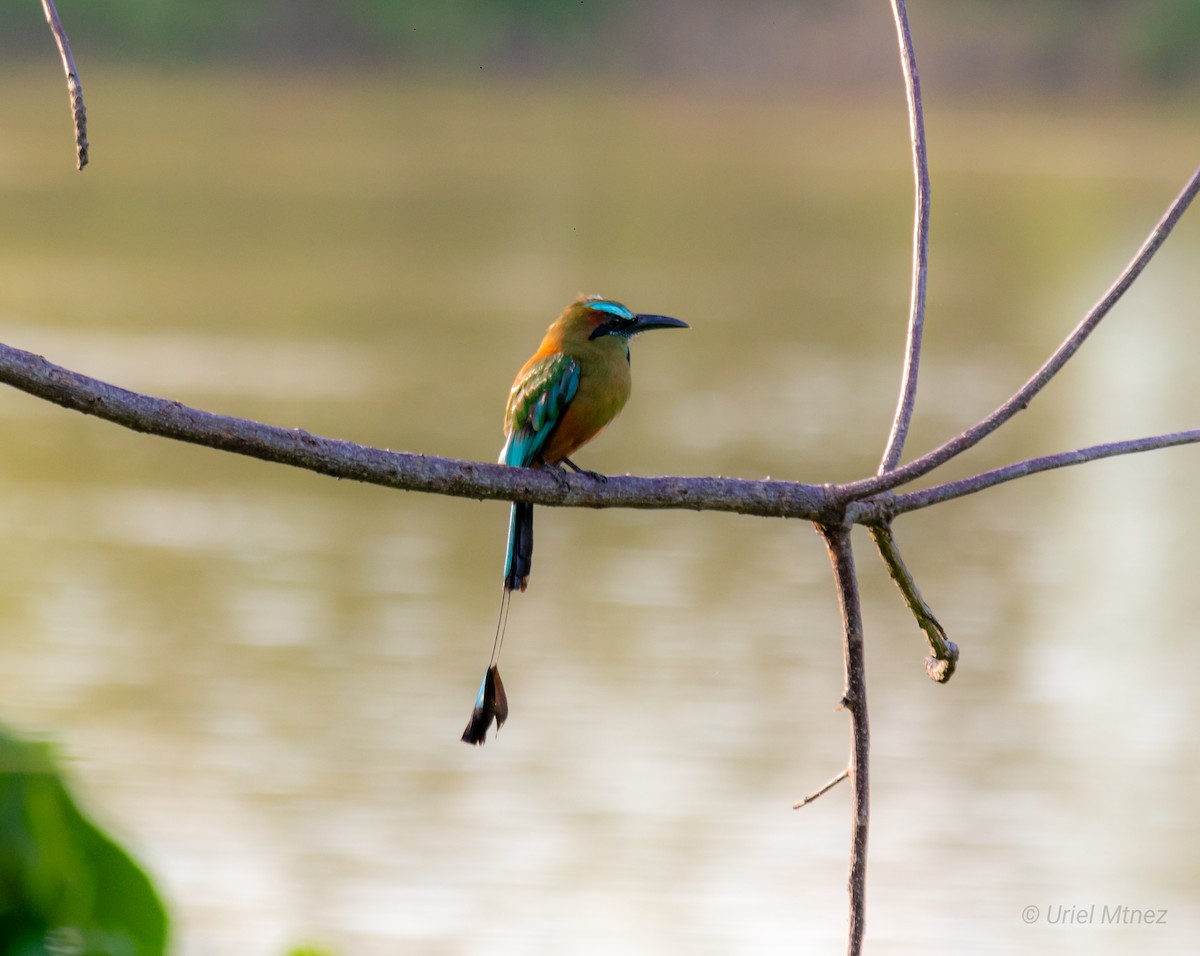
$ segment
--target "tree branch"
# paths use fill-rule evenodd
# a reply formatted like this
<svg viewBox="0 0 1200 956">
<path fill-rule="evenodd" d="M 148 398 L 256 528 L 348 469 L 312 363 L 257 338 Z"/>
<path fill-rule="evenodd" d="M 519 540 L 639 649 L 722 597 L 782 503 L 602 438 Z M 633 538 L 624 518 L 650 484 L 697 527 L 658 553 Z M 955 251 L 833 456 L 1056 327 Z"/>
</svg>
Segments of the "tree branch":
<svg viewBox="0 0 1200 956">
<path fill-rule="evenodd" d="M 522 501 L 545 505 L 726 511 L 759 516 L 799 518 L 812 521 L 827 517 L 829 493 L 825 487 L 795 482 L 708 478 L 614 476 L 602 483 L 583 476 L 553 476 L 541 470 L 389 451 L 195 409 L 174 401 L 132 392 L 54 365 L 41 357 L 0 343 L 0 381 L 47 401 L 142 432 L 301 468 L 335 477 L 408 490 L 470 498 Z"/>
<path fill-rule="evenodd" d="M 865 888 L 869 823 L 869 762 L 870 740 L 865 670 L 864 637 L 857 577 L 854 564 L 849 525 L 818 525 L 818 530 L 826 541 L 837 585 L 842 616 L 845 682 L 842 706 L 850 713 L 852 742 L 849 772 L 853 784 L 852 807 L 852 838 L 848 886 L 850 901 L 850 926 L 847 951 L 850 956 L 861 955 L 865 925 Z"/>
<path fill-rule="evenodd" d="M 900 590 L 919 627 L 925 632 L 931 653 L 925 662 L 927 674 L 934 682 L 945 683 L 953 676 L 959 656 L 959 647 L 953 642 L 948 640 L 944 629 L 922 596 L 899 551 L 890 524 L 871 525 L 868 530 L 893 580 Z"/>
<path fill-rule="evenodd" d="M 1200 443 L 1200 430 L 1190 430 L 1143 438 L 1102 444 L 1046 456 L 1028 459 L 959 480 L 934 486 L 914 492 L 890 496 L 884 508 L 888 514 L 901 514 L 974 493 L 1028 475 L 1106 458 L 1189 444 Z M 855 522 L 868 519 L 868 510 L 858 510 L 863 507 L 869 508 L 875 503 L 871 501 L 852 506 Z"/>
<path fill-rule="evenodd" d="M 816 790 L 811 792 L 798 801 L 793 804 L 793 809 L 799 809 L 811 803 L 835 787 L 841 782 L 849 777 L 851 771 L 849 767 L 844 768 L 836 775 Z"/>
<path fill-rule="evenodd" d="M 840 500 L 849 501 L 896 487 L 926 474 L 970 448 L 1028 406 L 1032 400 L 1055 376 L 1140 275 L 1169 235 L 1200 190 L 1200 166 L 1198 166 L 1133 258 L 1104 295 L 1086 314 L 1077 326 L 1034 375 L 1011 397 L 980 422 L 933 450 L 905 465 L 875 477 L 838 486 L 836 495 Z"/>
<path fill-rule="evenodd" d="M 76 143 L 77 169 L 81 170 L 87 165 L 89 158 L 89 146 L 87 138 L 87 120 L 81 85 L 68 38 L 60 20 L 53 0 L 42 0 L 43 9 L 49 26 L 59 51 L 66 77 Z"/>
<path fill-rule="evenodd" d="M 865 482 L 819 485 L 788 481 L 701 477 L 657 477 L 612 476 L 602 484 L 577 475 L 554 478 L 538 470 L 386 450 L 191 408 L 179 402 L 133 392 L 58 366 L 32 353 L 0 343 L 0 382 L 42 399 L 137 431 L 300 468 L 335 477 L 401 489 L 469 498 L 526 501 L 540 505 L 717 511 L 828 522 L 844 511 L 846 521 L 868 525 L 886 523 L 891 517 L 972 493 L 1030 474 L 1108 457 L 1200 442 L 1200 429 L 1095 446 L 1022 461 L 963 479 L 902 495 L 884 493 L 851 500 L 848 493 Z"/>
<path fill-rule="evenodd" d="M 904 0 L 891 0 L 905 81 L 913 159 L 915 186 L 915 199 L 912 284 L 905 359 L 899 398 L 892 426 L 878 472 L 882 474 L 895 468 L 900 461 L 915 407 L 926 299 L 929 219 L 931 198 L 920 82 Z"/>
</svg>

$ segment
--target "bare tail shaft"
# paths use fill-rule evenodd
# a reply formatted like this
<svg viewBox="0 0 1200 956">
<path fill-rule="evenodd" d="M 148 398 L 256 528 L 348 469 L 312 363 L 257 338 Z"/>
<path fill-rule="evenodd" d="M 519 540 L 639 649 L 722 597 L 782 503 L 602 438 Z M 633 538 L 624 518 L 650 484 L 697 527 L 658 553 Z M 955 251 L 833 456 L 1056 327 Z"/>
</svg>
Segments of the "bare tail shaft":
<svg viewBox="0 0 1200 956">
<path fill-rule="evenodd" d="M 494 719 L 498 732 L 508 717 L 508 702 L 498 669 L 498 661 L 506 626 L 511 591 L 506 587 L 503 591 L 492 652 L 488 668 L 481 683 L 469 722 L 461 737 L 464 742 L 479 746 L 486 742 L 486 735 Z"/>
</svg>

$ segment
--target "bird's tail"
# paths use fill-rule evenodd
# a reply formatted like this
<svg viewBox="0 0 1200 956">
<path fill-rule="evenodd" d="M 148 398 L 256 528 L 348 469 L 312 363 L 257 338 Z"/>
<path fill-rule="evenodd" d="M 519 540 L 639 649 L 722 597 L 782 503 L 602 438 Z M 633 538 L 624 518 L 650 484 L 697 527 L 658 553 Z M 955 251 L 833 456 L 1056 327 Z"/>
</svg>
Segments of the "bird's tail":
<svg viewBox="0 0 1200 956">
<path fill-rule="evenodd" d="M 486 735 L 494 719 L 498 731 L 508 717 L 507 697 L 498 670 L 498 659 L 503 642 L 510 596 L 513 590 L 524 590 L 530 573 L 533 543 L 533 508 L 531 504 L 514 503 L 511 510 L 501 607 L 489 666 L 481 683 L 469 721 L 461 739 L 468 744 L 481 745 L 486 741 Z"/>
<path fill-rule="evenodd" d="M 467 726 L 461 738 L 463 742 L 474 745 L 483 745 L 486 741 L 486 734 L 494 719 L 498 731 L 508 717 L 508 706 L 505 691 L 496 665 L 492 664 L 485 673 Z"/>
<path fill-rule="evenodd" d="M 514 503 L 511 509 L 506 560 L 504 574 L 504 587 L 506 591 L 525 590 L 531 569 L 533 542 L 533 505 L 525 503 Z"/>
</svg>

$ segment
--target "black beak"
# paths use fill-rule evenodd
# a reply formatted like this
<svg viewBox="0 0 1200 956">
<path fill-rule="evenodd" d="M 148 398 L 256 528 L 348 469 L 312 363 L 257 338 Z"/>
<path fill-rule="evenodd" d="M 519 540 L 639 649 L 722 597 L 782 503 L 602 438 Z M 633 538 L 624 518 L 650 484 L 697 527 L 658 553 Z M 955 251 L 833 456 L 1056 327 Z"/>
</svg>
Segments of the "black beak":
<svg viewBox="0 0 1200 956">
<path fill-rule="evenodd" d="M 646 314 L 638 314 L 634 316 L 635 322 L 631 333 L 635 334 L 650 330 L 669 328 L 691 328 L 688 324 L 678 319 L 662 315 Z"/>
</svg>

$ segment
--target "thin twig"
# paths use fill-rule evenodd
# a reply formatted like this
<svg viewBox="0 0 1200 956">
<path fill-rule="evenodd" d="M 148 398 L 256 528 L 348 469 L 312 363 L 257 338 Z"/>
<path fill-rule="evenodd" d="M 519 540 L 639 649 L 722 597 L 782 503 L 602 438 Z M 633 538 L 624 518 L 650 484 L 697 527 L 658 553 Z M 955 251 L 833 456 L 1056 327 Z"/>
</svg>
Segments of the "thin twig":
<svg viewBox="0 0 1200 956">
<path fill-rule="evenodd" d="M 1028 459 L 959 480 L 938 485 L 911 493 L 895 495 L 889 498 L 885 509 L 891 514 L 904 513 L 977 492 L 1028 475 L 1106 458 L 1189 444 L 1200 443 L 1200 430 L 1191 430 L 1137 439 L 1102 444 L 1051 455 Z M 855 506 L 855 521 L 866 515 Z"/>
<path fill-rule="evenodd" d="M 384 450 L 248 420 L 209 413 L 169 400 L 132 392 L 54 365 L 38 355 L 0 344 L 0 381 L 53 403 L 138 431 L 301 468 L 331 476 L 403 489 L 469 498 L 525 501 L 543 505 L 711 510 L 821 521 L 826 516 L 827 488 L 795 482 L 710 478 L 612 476 L 603 483 L 584 476 L 553 476 L 546 471 Z"/>
<path fill-rule="evenodd" d="M 851 771 L 849 767 L 846 767 L 830 780 L 819 788 L 812 792 L 793 804 L 793 809 L 799 809 L 811 803 L 832 789 L 838 784 L 849 777 Z"/>
<path fill-rule="evenodd" d="M 953 676 L 959 656 L 959 647 L 953 642 L 948 640 L 944 629 L 922 596 L 911 573 L 904 562 L 894 538 L 890 524 L 871 525 L 868 530 L 893 580 L 900 590 L 919 627 L 925 632 L 932 654 L 924 661 L 928 676 L 936 682 L 945 683 Z"/>
<path fill-rule="evenodd" d="M 894 469 L 900 461 L 915 407 L 923 332 L 927 282 L 928 241 L 930 212 L 930 184 L 920 82 L 904 0 L 891 0 L 905 82 L 913 159 L 915 190 L 912 285 L 906 347 L 906 356 L 899 398 L 891 430 L 879 468 L 880 474 Z"/>
<path fill-rule="evenodd" d="M 897 487 L 924 475 L 970 448 L 1028 406 L 1032 400 L 1055 376 L 1140 275 L 1169 235 L 1200 190 L 1200 167 L 1197 167 L 1181 191 L 1175 198 L 1136 254 L 1104 295 L 1088 312 L 1072 332 L 1033 376 L 1012 396 L 980 422 L 940 446 L 905 465 L 872 478 L 840 485 L 836 494 L 841 500 L 849 501 Z"/>
<path fill-rule="evenodd" d="M 852 837 L 848 886 L 850 902 L 850 922 L 847 951 L 849 956 L 861 955 L 865 928 L 865 891 L 869 821 L 869 762 L 870 738 L 865 670 L 864 637 L 857 577 L 854 563 L 849 526 L 819 525 L 818 529 L 826 541 L 836 581 L 842 615 L 845 683 L 842 705 L 850 714 L 852 743 L 849 773 L 853 783 L 852 806 Z"/>
<path fill-rule="evenodd" d="M 87 138 L 87 120 L 81 85 L 68 38 L 59 17 L 53 0 L 42 0 L 43 9 L 49 26 L 59 51 L 66 77 L 76 144 L 77 167 L 80 171 L 87 165 L 89 158 L 89 146 Z"/>
</svg>

